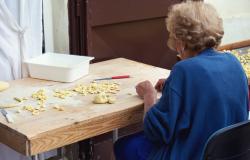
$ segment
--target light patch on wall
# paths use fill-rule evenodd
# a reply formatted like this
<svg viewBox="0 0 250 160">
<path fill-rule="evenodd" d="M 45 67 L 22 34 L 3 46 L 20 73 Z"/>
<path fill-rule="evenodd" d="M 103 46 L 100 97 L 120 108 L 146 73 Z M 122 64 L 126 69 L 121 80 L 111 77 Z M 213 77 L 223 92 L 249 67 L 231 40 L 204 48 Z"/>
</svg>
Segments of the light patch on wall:
<svg viewBox="0 0 250 160">
<path fill-rule="evenodd" d="M 48 52 L 69 53 L 69 44 L 68 25 L 68 11 L 67 6 L 68 0 L 52 0 L 54 1 L 48 0 L 44 0 L 44 22 L 45 42 L 46 52 Z"/>
<path fill-rule="evenodd" d="M 218 12 L 221 16 L 223 18 L 224 24 L 225 35 L 222 41 L 222 44 L 226 44 L 241 41 L 248 39 L 250 39 L 250 29 L 249 31 L 250 25 L 250 9 L 249 11 L 250 1 L 248 0 L 205 0 L 205 2 L 212 4 L 217 10 Z"/>
</svg>

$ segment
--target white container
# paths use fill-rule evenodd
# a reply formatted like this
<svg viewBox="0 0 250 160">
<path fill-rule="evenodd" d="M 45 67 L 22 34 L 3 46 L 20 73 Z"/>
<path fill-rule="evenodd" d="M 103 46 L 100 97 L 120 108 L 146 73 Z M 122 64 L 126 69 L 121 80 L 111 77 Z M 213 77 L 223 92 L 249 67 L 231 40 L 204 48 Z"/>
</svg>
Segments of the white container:
<svg viewBox="0 0 250 160">
<path fill-rule="evenodd" d="M 45 53 L 38 57 L 30 59 L 24 61 L 28 66 L 29 73 L 31 77 L 41 79 L 56 81 L 65 82 L 71 82 L 76 80 L 89 73 L 89 66 L 90 60 L 94 59 L 94 57 L 72 55 L 55 53 Z"/>
</svg>

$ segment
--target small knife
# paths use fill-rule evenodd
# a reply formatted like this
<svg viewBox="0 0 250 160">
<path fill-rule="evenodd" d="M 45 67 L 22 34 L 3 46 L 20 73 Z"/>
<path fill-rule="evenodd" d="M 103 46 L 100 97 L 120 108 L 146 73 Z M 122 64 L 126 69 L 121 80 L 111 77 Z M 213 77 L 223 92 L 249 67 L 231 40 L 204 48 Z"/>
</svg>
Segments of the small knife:
<svg viewBox="0 0 250 160">
<path fill-rule="evenodd" d="M 130 76 L 128 75 L 122 75 L 120 76 L 116 76 L 104 78 L 96 79 L 93 81 L 107 80 L 115 79 L 119 79 L 130 78 Z"/>
<path fill-rule="evenodd" d="M 5 109 L 1 109 L 1 113 L 3 114 L 6 119 L 8 123 L 13 123 L 14 121 L 12 117 L 11 117 L 9 113 L 8 115 L 8 113 Z"/>
</svg>

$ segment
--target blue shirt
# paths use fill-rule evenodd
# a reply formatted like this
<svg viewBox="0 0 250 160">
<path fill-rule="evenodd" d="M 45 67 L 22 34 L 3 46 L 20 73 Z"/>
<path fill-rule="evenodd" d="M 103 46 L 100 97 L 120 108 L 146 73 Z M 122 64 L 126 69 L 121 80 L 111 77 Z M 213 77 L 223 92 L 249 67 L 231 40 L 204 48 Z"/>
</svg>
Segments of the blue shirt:
<svg viewBox="0 0 250 160">
<path fill-rule="evenodd" d="M 197 56 L 178 62 L 173 68 L 168 79 L 165 83 L 161 99 L 147 112 L 144 121 L 144 132 L 146 136 L 154 145 L 154 149 L 150 155 L 149 159 L 164 160 L 200 160 L 204 146 L 209 136 L 217 130 L 232 124 L 247 120 L 248 116 L 248 81 L 240 63 L 237 58 L 229 53 L 220 53 L 212 49 L 206 49 Z"/>
</svg>

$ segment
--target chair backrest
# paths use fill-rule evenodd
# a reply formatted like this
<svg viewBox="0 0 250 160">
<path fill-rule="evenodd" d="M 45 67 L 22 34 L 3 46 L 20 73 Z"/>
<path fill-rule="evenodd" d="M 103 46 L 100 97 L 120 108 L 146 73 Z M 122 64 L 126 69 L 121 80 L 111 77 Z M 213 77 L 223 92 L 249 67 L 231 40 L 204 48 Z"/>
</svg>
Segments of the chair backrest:
<svg viewBox="0 0 250 160">
<path fill-rule="evenodd" d="M 246 121 L 244 122 L 238 123 L 224 128 L 217 131 L 212 135 L 210 136 L 204 149 L 202 159 L 205 160 L 250 160 L 250 121 Z"/>
</svg>

